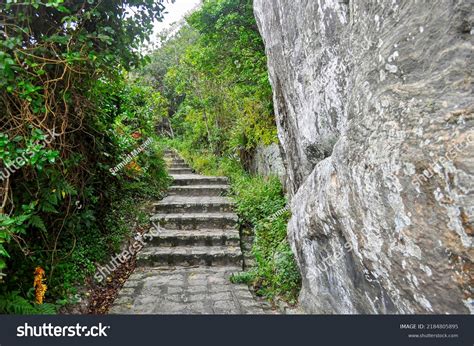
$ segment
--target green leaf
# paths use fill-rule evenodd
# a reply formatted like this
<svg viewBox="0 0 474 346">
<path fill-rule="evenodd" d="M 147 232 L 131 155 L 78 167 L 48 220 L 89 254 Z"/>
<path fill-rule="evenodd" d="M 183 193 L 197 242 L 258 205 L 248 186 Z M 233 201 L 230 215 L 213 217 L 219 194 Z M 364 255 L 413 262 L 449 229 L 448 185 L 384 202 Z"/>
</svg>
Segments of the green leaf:
<svg viewBox="0 0 474 346">
<path fill-rule="evenodd" d="M 29 220 L 29 225 L 33 226 L 45 232 L 47 231 L 46 227 L 42 219 L 37 215 L 33 215 Z"/>
<path fill-rule="evenodd" d="M 13 218 L 11 218 L 7 216 L 7 217 L 2 219 L 1 221 L 1 225 L 4 227 L 13 225 L 14 223 L 15 225 L 15 219 Z"/>
<path fill-rule="evenodd" d="M 0 244 L 0 256 L 4 256 L 5 257 L 10 258 L 10 256 L 3 246 L 4 245 Z"/>
<path fill-rule="evenodd" d="M 109 36 L 104 34 L 100 34 L 96 36 L 98 37 L 97 38 L 107 43 L 111 43 L 112 42 L 112 38 Z"/>
<path fill-rule="evenodd" d="M 54 208 L 55 207 L 46 201 L 41 204 L 40 208 L 43 212 L 58 213 L 58 211 Z"/>
<path fill-rule="evenodd" d="M 64 13 L 68 13 L 69 15 L 70 11 L 70 10 L 64 6 L 63 5 L 59 5 L 58 7 L 57 5 L 57 10 Z"/>
</svg>

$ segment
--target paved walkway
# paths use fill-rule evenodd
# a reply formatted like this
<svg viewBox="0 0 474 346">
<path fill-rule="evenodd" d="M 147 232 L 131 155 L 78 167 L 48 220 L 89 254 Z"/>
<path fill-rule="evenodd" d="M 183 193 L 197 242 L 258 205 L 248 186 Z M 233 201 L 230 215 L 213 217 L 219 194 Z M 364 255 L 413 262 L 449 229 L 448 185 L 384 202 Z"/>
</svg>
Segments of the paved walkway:
<svg viewBox="0 0 474 346">
<path fill-rule="evenodd" d="M 264 314 L 261 304 L 254 299 L 247 286 L 232 284 L 228 279 L 232 272 L 239 271 L 240 267 L 200 267 L 152 268 L 140 268 L 135 271 L 124 286 L 110 313 L 133 314 Z"/>
<path fill-rule="evenodd" d="M 242 271 L 242 254 L 240 248 L 239 232 L 236 228 L 237 217 L 233 210 L 233 203 L 224 194 L 228 188 L 227 177 L 206 177 L 193 173 L 186 163 L 172 151 L 168 151 L 166 155 L 169 165 L 169 170 L 174 179 L 174 183 L 169 190 L 169 196 L 155 204 L 155 213 L 150 220 L 163 227 L 137 256 L 137 268 L 122 288 L 110 311 L 114 314 L 265 314 L 262 303 L 254 298 L 246 285 L 229 283 L 230 274 Z"/>
</svg>

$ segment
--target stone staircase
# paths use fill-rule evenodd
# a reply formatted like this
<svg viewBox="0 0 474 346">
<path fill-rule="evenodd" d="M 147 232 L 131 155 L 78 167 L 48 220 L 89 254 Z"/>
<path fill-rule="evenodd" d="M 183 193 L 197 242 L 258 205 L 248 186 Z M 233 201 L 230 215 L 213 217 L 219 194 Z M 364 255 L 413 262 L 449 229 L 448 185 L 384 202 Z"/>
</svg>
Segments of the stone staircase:
<svg viewBox="0 0 474 346">
<path fill-rule="evenodd" d="M 161 266 L 166 265 L 175 266 L 206 265 L 204 266 L 229 265 L 242 266 L 242 256 L 238 231 L 236 227 L 237 215 L 232 212 L 233 204 L 230 199 L 221 195 L 228 190 L 228 182 L 226 177 L 211 177 L 194 174 L 185 161 L 172 151 L 166 151 L 165 155 L 169 168 L 169 172 L 173 179 L 173 184 L 169 190 L 169 196 L 154 204 L 154 213 L 150 220 L 161 227 L 157 235 L 150 241 L 150 245 L 141 251 L 137 258 L 137 265 L 142 266 Z"/>
<path fill-rule="evenodd" d="M 226 177 L 210 177 L 194 174 L 187 164 L 174 151 L 168 150 L 165 154 L 169 171 L 174 180 L 167 197 L 153 205 L 152 222 L 159 227 L 153 231 L 154 236 L 137 255 L 137 267 L 120 291 L 110 311 L 113 314 L 261 314 L 268 312 L 262 302 L 256 299 L 245 284 L 232 284 L 229 279 L 231 274 L 242 270 L 242 258 L 239 233 L 237 227 L 237 216 L 233 211 L 233 202 L 225 196 L 229 186 Z"/>
</svg>

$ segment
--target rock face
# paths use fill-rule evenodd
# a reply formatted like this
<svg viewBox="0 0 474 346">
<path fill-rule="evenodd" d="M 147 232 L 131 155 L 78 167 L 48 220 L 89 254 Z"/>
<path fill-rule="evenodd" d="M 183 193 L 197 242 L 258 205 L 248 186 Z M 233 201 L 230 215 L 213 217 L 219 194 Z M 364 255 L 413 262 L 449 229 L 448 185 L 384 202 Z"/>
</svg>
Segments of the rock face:
<svg viewBox="0 0 474 346">
<path fill-rule="evenodd" d="M 251 164 L 251 170 L 253 173 L 268 177 L 272 175 L 278 176 L 283 183 L 285 183 L 286 177 L 285 169 L 281 155 L 279 146 L 276 144 L 272 144 L 267 146 L 262 146 L 264 145 L 257 146 L 254 157 Z"/>
<path fill-rule="evenodd" d="M 303 286 L 299 301 L 309 313 L 474 313 L 473 265 L 474 207 L 474 119 L 473 68 L 474 15 L 472 1 L 418 1 L 254 0 L 254 8 L 258 24 L 265 42 L 276 110 L 279 136 L 286 160 L 287 184 L 292 200 L 292 215 L 288 230 L 291 243 L 303 276 Z"/>
</svg>

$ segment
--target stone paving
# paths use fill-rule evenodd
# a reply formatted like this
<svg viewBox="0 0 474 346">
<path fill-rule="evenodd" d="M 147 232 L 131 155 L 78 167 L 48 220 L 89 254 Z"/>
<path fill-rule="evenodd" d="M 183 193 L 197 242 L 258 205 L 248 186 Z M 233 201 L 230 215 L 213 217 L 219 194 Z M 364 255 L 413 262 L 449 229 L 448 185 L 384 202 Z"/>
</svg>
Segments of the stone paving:
<svg viewBox="0 0 474 346">
<path fill-rule="evenodd" d="M 269 312 L 266 304 L 253 296 L 246 284 L 232 284 L 229 279 L 231 274 L 242 271 L 242 256 L 238 231 L 236 227 L 237 216 L 232 210 L 233 202 L 222 194 L 228 190 L 227 177 L 207 177 L 195 174 L 177 154 L 168 150 L 166 155 L 169 165 L 169 170 L 174 182 L 169 191 L 169 196 L 154 205 L 154 213 L 151 220 L 160 224 L 161 229 L 137 256 L 137 267 L 123 287 L 109 312 L 113 314 L 261 314 Z"/>
<path fill-rule="evenodd" d="M 122 289 L 119 296 L 110 312 L 114 314 L 261 314 L 265 313 L 262 303 L 255 299 L 245 284 L 233 284 L 228 280 L 231 273 L 240 271 L 241 267 L 163 267 L 161 268 L 138 268 L 131 276 Z"/>
</svg>

